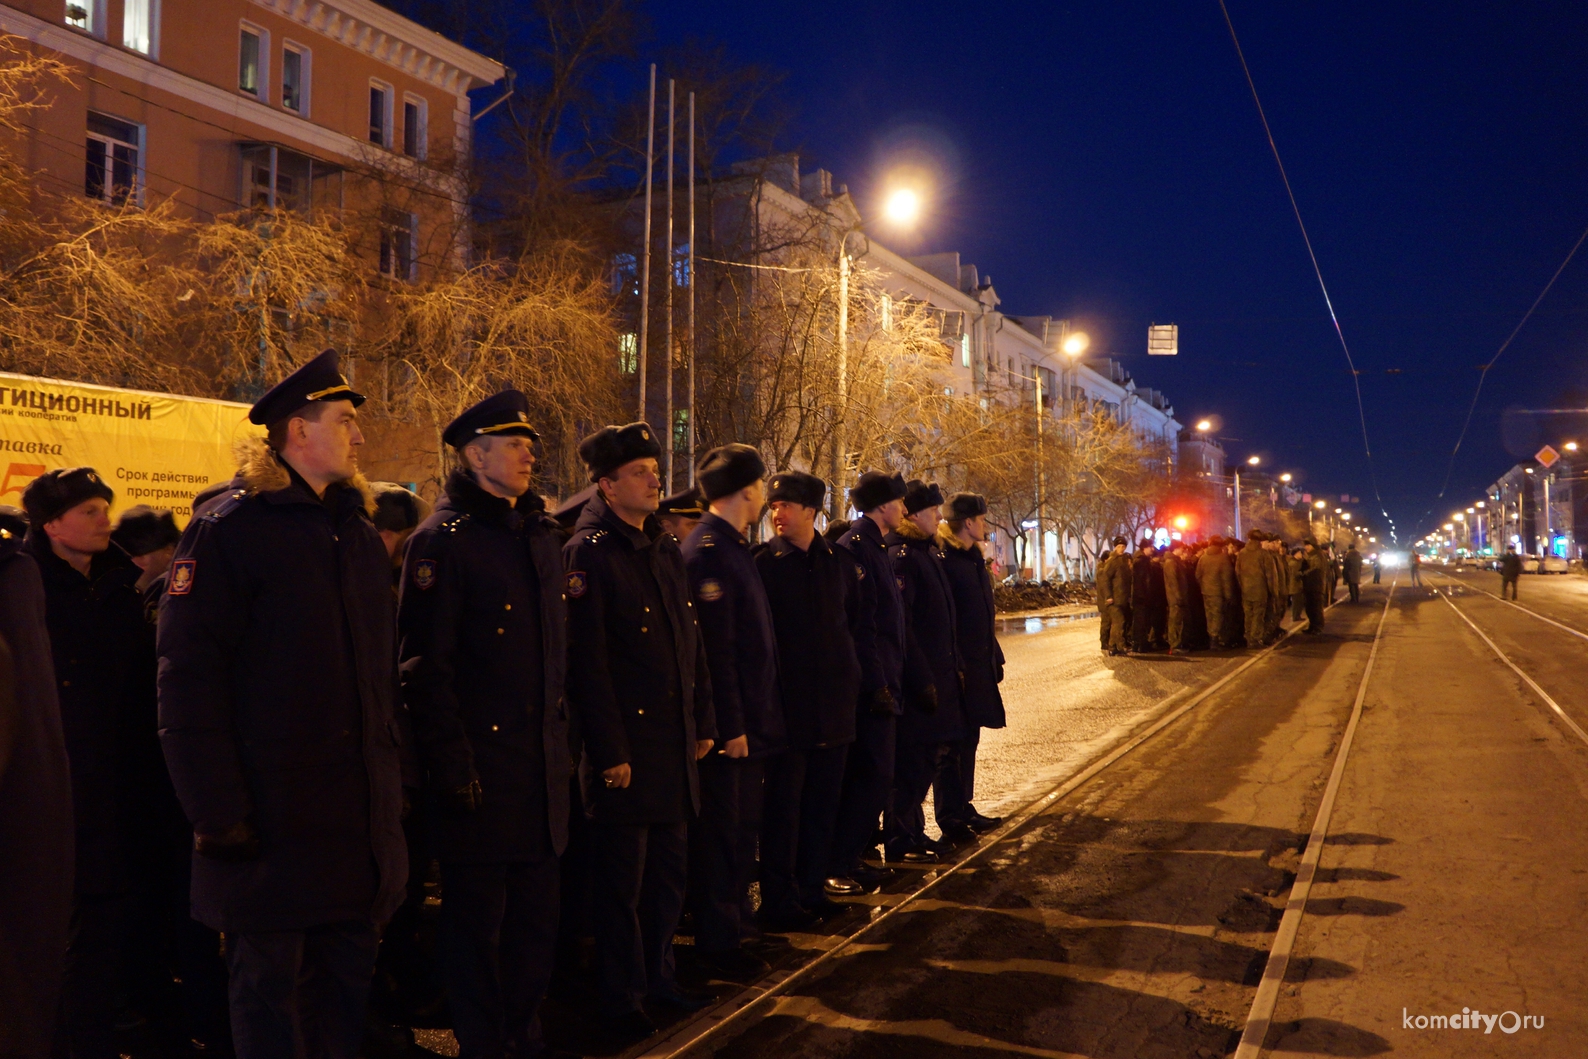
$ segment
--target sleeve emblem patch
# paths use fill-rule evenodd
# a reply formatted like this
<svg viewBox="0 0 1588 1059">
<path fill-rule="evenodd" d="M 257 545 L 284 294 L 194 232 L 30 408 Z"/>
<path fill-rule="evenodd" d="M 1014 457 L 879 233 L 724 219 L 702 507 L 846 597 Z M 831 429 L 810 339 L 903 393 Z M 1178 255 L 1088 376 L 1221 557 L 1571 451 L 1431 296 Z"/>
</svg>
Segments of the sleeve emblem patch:
<svg viewBox="0 0 1588 1059">
<path fill-rule="evenodd" d="M 196 570 L 196 560 L 190 558 L 177 560 L 172 563 L 168 585 L 168 591 L 170 595 L 184 595 L 189 594 L 193 586 Z"/>
<path fill-rule="evenodd" d="M 855 566 L 858 580 L 863 581 L 866 577 L 866 572 L 863 566 Z"/>
<path fill-rule="evenodd" d="M 586 593 L 588 586 L 588 579 L 585 571 L 567 571 L 565 582 L 566 594 L 572 598 L 580 598 Z"/>
<path fill-rule="evenodd" d="M 715 602 L 721 599 L 724 593 L 721 583 L 717 580 L 712 578 L 708 578 L 701 581 L 698 587 L 697 593 L 700 599 L 705 602 Z"/>
<path fill-rule="evenodd" d="M 415 563 L 412 576 L 414 584 L 421 590 L 431 589 L 436 581 L 436 560 L 426 559 Z"/>
<path fill-rule="evenodd" d="M 898 589 L 902 591 L 905 587 L 905 582 L 903 578 L 895 576 L 896 584 Z"/>
</svg>

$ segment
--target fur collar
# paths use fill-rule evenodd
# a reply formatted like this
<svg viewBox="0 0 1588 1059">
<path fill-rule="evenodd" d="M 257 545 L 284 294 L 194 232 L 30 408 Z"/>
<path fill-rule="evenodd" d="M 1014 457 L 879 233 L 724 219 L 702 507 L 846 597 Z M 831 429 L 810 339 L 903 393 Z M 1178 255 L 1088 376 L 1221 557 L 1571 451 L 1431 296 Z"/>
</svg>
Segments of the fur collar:
<svg viewBox="0 0 1588 1059">
<path fill-rule="evenodd" d="M 939 523 L 936 535 L 937 542 L 945 550 L 951 549 L 964 551 L 974 548 L 975 544 L 967 544 L 960 540 L 950 527 L 947 521 Z"/>
<path fill-rule="evenodd" d="M 239 478 L 244 488 L 251 493 L 279 492 L 292 486 L 292 476 L 285 464 L 262 437 L 246 437 L 235 443 L 234 452 L 239 468 Z M 355 490 L 360 496 L 365 513 L 373 518 L 375 510 L 374 496 L 361 472 L 337 484 Z"/>
<path fill-rule="evenodd" d="M 931 541 L 931 537 L 923 531 L 912 521 L 906 519 L 900 521 L 894 532 L 903 539 L 913 541 Z"/>
</svg>

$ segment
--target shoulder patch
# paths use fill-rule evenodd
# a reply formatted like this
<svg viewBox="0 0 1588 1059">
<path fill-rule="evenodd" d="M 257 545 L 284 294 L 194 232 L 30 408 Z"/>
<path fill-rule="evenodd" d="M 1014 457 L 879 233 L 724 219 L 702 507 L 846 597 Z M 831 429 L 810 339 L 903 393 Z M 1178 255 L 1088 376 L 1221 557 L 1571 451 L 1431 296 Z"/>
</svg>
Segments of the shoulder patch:
<svg viewBox="0 0 1588 1059">
<path fill-rule="evenodd" d="M 433 559 L 425 559 L 415 562 L 413 570 L 412 579 L 415 586 L 422 590 L 427 590 L 435 585 L 437 562 Z"/>
<path fill-rule="evenodd" d="M 182 558 L 174 561 L 171 566 L 168 582 L 168 594 L 173 595 L 185 595 L 190 593 L 195 579 L 196 571 L 196 560 L 191 558 Z"/>
<path fill-rule="evenodd" d="M 700 599 L 705 602 L 715 602 L 721 599 L 724 593 L 721 583 L 717 579 L 707 578 L 700 582 L 697 593 Z"/>
<path fill-rule="evenodd" d="M 233 490 L 211 506 L 201 517 L 202 521 L 214 523 L 237 509 L 248 495 L 247 490 Z"/>
<path fill-rule="evenodd" d="M 584 571 L 572 570 L 565 574 L 565 587 L 566 595 L 572 598 L 580 598 L 586 593 L 588 586 L 588 577 Z"/>
<path fill-rule="evenodd" d="M 857 563 L 855 566 L 857 580 L 863 581 L 867 577 L 865 568 Z"/>
</svg>

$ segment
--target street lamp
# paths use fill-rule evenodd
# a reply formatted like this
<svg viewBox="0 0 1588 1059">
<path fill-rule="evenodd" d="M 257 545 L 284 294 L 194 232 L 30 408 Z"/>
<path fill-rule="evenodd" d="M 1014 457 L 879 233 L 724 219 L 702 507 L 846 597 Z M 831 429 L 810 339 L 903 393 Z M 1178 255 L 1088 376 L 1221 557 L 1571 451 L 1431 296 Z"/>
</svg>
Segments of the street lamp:
<svg viewBox="0 0 1588 1059">
<path fill-rule="evenodd" d="M 1061 348 L 1066 355 L 1073 358 L 1079 357 L 1089 346 L 1089 337 L 1083 332 L 1073 332 L 1064 338 Z"/>
<path fill-rule="evenodd" d="M 1195 424 L 1195 430 L 1199 432 L 1205 433 L 1211 430 L 1213 426 L 1210 420 L 1202 419 Z"/>
<path fill-rule="evenodd" d="M 1288 483 L 1293 480 L 1293 474 L 1287 472 L 1280 475 L 1280 482 Z"/>
<path fill-rule="evenodd" d="M 1577 442 L 1573 441 L 1565 443 L 1564 447 L 1566 451 L 1573 452 L 1578 451 L 1579 446 Z"/>
<path fill-rule="evenodd" d="M 910 188 L 898 188 L 889 195 L 884 208 L 884 213 L 888 221 L 896 226 L 905 227 L 911 226 L 918 220 L 921 210 L 921 198 L 918 192 Z"/>
<path fill-rule="evenodd" d="M 1258 466 L 1260 462 L 1260 458 L 1255 455 L 1248 457 L 1247 461 L 1248 465 L 1254 466 Z"/>
</svg>

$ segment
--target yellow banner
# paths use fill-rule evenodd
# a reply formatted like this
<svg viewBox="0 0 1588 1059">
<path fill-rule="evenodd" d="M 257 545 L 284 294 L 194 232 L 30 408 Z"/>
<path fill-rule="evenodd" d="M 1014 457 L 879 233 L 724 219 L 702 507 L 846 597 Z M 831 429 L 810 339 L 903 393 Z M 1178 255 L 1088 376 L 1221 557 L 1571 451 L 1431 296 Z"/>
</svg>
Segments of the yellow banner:
<svg viewBox="0 0 1588 1059">
<path fill-rule="evenodd" d="M 186 525 L 195 495 L 212 483 L 230 481 L 236 470 L 231 448 L 235 439 L 263 431 L 247 422 L 249 405 L 0 373 L 0 503 L 20 506 L 22 490 L 36 477 L 56 468 L 91 466 L 116 493 L 111 516 L 137 504 L 173 510 L 179 525 Z"/>
</svg>

